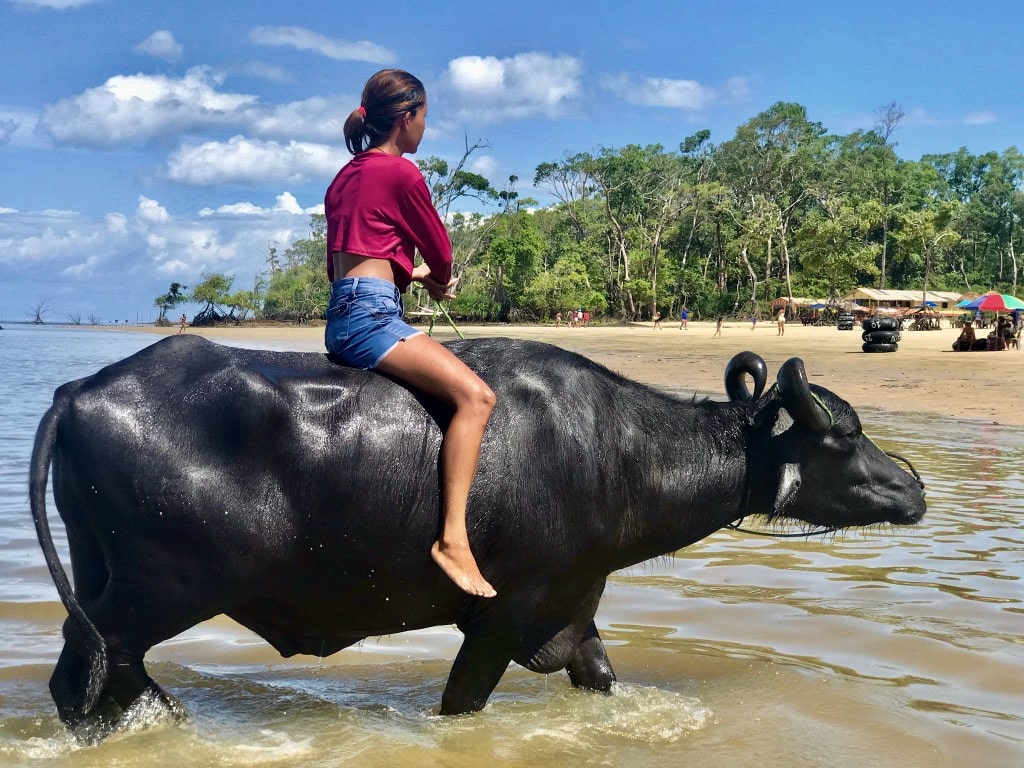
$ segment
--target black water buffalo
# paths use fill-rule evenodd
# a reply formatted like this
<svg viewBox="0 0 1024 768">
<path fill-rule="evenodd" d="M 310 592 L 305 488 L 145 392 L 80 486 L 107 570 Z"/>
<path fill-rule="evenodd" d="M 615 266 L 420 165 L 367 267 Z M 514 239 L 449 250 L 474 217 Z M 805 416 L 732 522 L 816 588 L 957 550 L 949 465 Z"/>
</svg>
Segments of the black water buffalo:
<svg viewBox="0 0 1024 768">
<path fill-rule="evenodd" d="M 807 384 L 801 360 L 791 359 L 765 394 L 765 363 L 750 352 L 736 356 L 725 377 L 730 402 L 684 400 L 633 382 L 575 354 L 544 344 L 497 339 L 457 342 L 450 345 L 498 394 L 467 511 L 472 546 L 497 598 L 467 597 L 435 566 L 429 551 L 439 528 L 437 450 L 449 413 L 445 406 L 378 374 L 339 367 L 323 355 L 234 349 L 189 336 L 175 336 L 59 389 L 36 434 L 30 481 L 31 507 L 42 549 L 68 615 L 64 648 L 49 684 L 61 719 L 82 738 L 94 740 L 112 731 L 127 708 L 144 694 L 180 715 L 181 706 L 146 674 L 143 661 L 148 649 L 208 618 L 224 613 L 262 636 L 284 656 L 300 653 L 326 656 L 366 638 L 452 622 L 466 635 L 443 692 L 441 713 L 467 713 L 482 708 L 511 660 L 538 673 L 565 669 L 576 687 L 608 692 L 615 677 L 593 619 L 609 573 L 692 544 L 745 515 L 762 515 L 830 526 L 916 523 L 925 512 L 922 486 L 862 434 L 857 415 L 847 403 L 825 389 Z M 68 533 L 74 591 L 60 563 L 48 528 L 44 495 L 52 462 L 54 497 Z M 754 374 L 755 392 L 749 392 L 745 373 Z"/>
</svg>

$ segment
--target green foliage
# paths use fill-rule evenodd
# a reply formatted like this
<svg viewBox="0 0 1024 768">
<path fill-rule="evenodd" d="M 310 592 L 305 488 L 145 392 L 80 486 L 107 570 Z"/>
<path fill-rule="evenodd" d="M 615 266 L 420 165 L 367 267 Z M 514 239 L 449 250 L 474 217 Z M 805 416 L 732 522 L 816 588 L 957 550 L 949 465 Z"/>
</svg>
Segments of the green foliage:
<svg viewBox="0 0 1024 768">
<path fill-rule="evenodd" d="M 536 203 L 519 195 L 515 176 L 500 191 L 466 166 L 470 155 L 485 144 L 466 145 L 465 155 L 455 163 L 433 157 L 417 161 L 450 232 L 459 290 L 451 309 L 458 317 L 485 320 L 550 317 L 573 306 L 630 320 L 649 317 L 654 308 L 671 317 L 685 304 L 696 318 L 761 310 L 776 296 L 837 297 L 859 286 L 970 291 L 997 287 L 1019 295 L 1024 242 L 1024 159 L 1016 148 L 976 155 L 965 149 L 912 161 L 900 158 L 890 140 L 904 114 L 896 103 L 879 108 L 875 129 L 832 136 L 798 104 L 779 102 L 741 125 L 730 139 L 715 146 L 707 129 L 680 140 L 677 151 L 642 143 L 568 155 L 538 165 L 532 183 L 558 201 L 544 210 L 529 210 Z M 309 237 L 270 252 L 263 316 L 301 322 L 322 316 L 329 288 L 324 277 L 324 219 L 314 216 Z M 236 314 L 256 311 L 252 303 L 227 303 L 225 290 L 212 292 L 207 307 L 228 306 Z M 458 211 L 458 202 L 473 202 L 474 212 Z"/>
<path fill-rule="evenodd" d="M 329 298 L 330 288 L 326 278 L 326 217 L 322 214 L 313 214 L 310 223 L 310 236 L 291 243 L 281 256 L 273 246 L 268 253 L 269 278 L 262 304 L 262 316 L 266 319 L 299 323 L 306 323 L 312 320 L 323 318 Z"/>
<path fill-rule="evenodd" d="M 230 311 L 230 316 L 239 322 L 246 320 L 249 314 L 258 312 L 260 308 L 260 303 L 258 294 L 254 291 L 250 290 L 239 290 L 225 297 L 224 302 Z"/>
<path fill-rule="evenodd" d="M 171 282 L 168 292 L 159 296 L 154 299 L 154 305 L 160 309 L 160 313 L 156 322 L 158 326 L 167 323 L 166 314 L 169 310 L 188 300 L 188 296 L 182 291 L 189 286 L 176 282 Z"/>
<path fill-rule="evenodd" d="M 302 263 L 279 271 L 271 275 L 263 303 L 263 316 L 267 319 L 300 323 L 304 323 L 324 317 L 329 298 L 330 288 L 322 261 L 318 264 Z"/>
<path fill-rule="evenodd" d="M 224 320 L 225 316 L 221 310 L 221 305 L 226 305 L 234 278 L 220 273 L 203 273 L 201 282 L 194 287 L 188 298 L 192 302 L 203 304 L 203 307 L 192 320 L 193 325 L 201 326 Z"/>
<path fill-rule="evenodd" d="M 573 308 L 588 309 L 593 314 L 602 315 L 608 310 L 607 297 L 601 292 L 590 287 L 585 266 L 579 252 L 568 252 L 554 264 L 552 268 L 536 275 L 523 292 L 523 304 L 539 317 L 552 317 L 558 312 Z"/>
</svg>

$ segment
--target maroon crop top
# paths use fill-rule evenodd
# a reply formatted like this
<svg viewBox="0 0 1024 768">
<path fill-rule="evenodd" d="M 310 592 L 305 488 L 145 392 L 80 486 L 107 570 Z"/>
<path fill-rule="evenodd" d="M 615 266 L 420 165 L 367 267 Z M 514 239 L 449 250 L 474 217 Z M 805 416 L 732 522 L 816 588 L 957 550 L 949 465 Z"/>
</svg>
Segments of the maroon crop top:
<svg viewBox="0 0 1024 768">
<path fill-rule="evenodd" d="M 451 279 L 452 254 L 450 240 L 444 225 L 432 203 L 423 175 L 414 163 L 404 158 L 378 152 L 364 151 L 356 156 L 338 172 L 325 194 L 325 213 L 327 224 L 327 274 L 331 281 L 335 280 L 332 253 L 338 251 L 366 257 L 387 259 L 391 262 L 397 287 L 403 292 L 411 282 L 415 251 L 419 250 L 435 281 L 446 283 Z"/>
</svg>

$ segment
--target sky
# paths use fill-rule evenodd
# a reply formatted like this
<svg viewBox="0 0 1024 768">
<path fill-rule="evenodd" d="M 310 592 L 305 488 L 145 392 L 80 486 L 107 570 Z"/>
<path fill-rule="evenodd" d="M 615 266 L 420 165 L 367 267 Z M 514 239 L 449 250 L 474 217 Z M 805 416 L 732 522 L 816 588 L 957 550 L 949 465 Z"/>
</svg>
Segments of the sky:
<svg viewBox="0 0 1024 768">
<path fill-rule="evenodd" d="M 553 198 L 532 186 L 536 165 L 580 152 L 654 143 L 675 151 L 683 138 L 707 128 L 716 144 L 733 138 L 736 128 L 779 101 L 797 102 L 832 134 L 872 128 L 878 108 L 895 101 L 906 114 L 893 138 L 904 159 L 965 148 L 976 154 L 1022 146 L 1024 66 L 1020 43 L 1024 3 L 1002 0 L 909 2 L 868 0 L 856 2 L 634 0 L 392 1 L 383 6 L 364 2 L 202 0 L 0 0 L 0 323 L 30 320 L 35 307 L 44 306 L 46 322 L 151 322 L 159 314 L 152 302 L 175 282 L 193 287 L 206 272 L 233 276 L 235 289 L 252 288 L 272 246 L 280 251 L 309 233 L 310 215 L 322 211 L 323 192 L 348 157 L 341 130 L 368 77 L 383 67 L 401 67 L 421 78 L 429 94 L 428 129 L 417 156 L 459 160 L 467 145 L 483 144 L 470 155 L 469 166 L 503 190 L 516 175 L 516 191 L 546 206 Z"/>
</svg>

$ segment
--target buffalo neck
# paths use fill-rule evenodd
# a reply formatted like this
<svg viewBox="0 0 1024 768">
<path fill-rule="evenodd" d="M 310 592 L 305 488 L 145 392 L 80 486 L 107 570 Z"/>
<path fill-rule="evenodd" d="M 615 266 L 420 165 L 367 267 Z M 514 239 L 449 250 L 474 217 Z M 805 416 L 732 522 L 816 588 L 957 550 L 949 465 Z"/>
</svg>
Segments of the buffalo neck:
<svg viewBox="0 0 1024 768">
<path fill-rule="evenodd" d="M 753 484 L 750 459 L 751 445 L 752 406 L 746 404 L 678 401 L 678 407 L 652 414 L 635 414 L 626 444 L 621 446 L 623 487 L 618 502 L 620 508 L 618 545 L 612 558 L 620 568 L 675 551 L 702 539 L 746 513 Z"/>
</svg>

